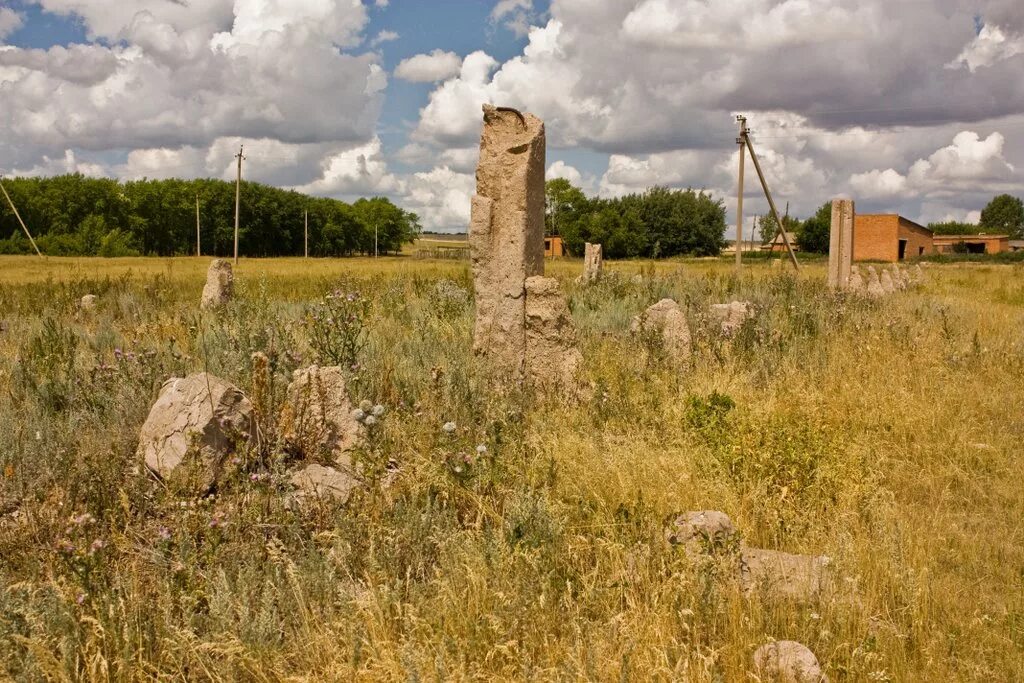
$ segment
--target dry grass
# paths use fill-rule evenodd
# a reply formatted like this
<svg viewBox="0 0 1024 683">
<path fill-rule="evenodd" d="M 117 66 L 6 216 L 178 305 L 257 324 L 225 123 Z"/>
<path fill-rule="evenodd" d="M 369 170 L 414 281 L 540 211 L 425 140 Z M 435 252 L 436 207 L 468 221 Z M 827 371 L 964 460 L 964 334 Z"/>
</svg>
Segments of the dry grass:
<svg viewBox="0 0 1024 683">
<path fill-rule="evenodd" d="M 769 639 L 798 639 L 816 651 L 834 681 L 1024 680 L 1024 483 L 1020 460 L 1024 421 L 1024 269 L 1018 266 L 933 266 L 924 287 L 877 303 L 834 296 L 824 289 L 820 263 L 798 278 L 755 264 L 737 281 L 726 260 L 614 264 L 623 276 L 584 290 L 573 284 L 579 262 L 557 260 L 548 266 L 570 295 L 594 396 L 579 402 L 494 392 L 480 382 L 469 350 L 472 311 L 437 280 L 468 290 L 467 264 L 392 259 L 242 261 L 239 301 L 218 318 L 196 312 L 207 260 L 0 259 L 0 512 L 17 511 L 0 522 L 0 672 L 18 680 L 421 680 L 650 680 L 751 681 L 750 654 Z M 249 353 L 264 350 L 273 360 L 277 398 L 291 369 L 316 359 L 301 322 L 305 304 L 334 287 L 357 288 L 375 301 L 370 340 L 352 394 L 390 407 L 381 431 L 359 456 L 371 484 L 347 509 L 288 510 L 275 479 L 255 481 L 249 475 L 281 472 L 274 457 L 253 458 L 209 501 L 183 501 L 135 470 L 134 440 L 163 378 L 206 368 L 249 389 Z M 677 510 L 725 510 L 753 545 L 832 556 L 840 586 L 813 605 L 798 605 L 747 595 L 712 567 L 695 567 L 662 540 L 663 521 Z M 665 295 L 684 303 L 695 332 L 695 362 L 680 373 L 627 332 L 630 317 Z M 713 335 L 705 307 L 735 298 L 754 300 L 762 313 L 733 342 Z M 489 452 L 459 474 L 447 465 L 479 444 Z M 400 475 L 389 489 L 373 485 L 388 459 L 400 464 Z M 75 301 L 88 291 L 101 296 L 95 315 L 77 312 Z M 708 409 L 715 393 L 736 402 L 731 412 Z M 450 438 L 439 427 L 451 419 L 460 427 Z M 97 521 L 68 522 L 86 512 Z"/>
</svg>

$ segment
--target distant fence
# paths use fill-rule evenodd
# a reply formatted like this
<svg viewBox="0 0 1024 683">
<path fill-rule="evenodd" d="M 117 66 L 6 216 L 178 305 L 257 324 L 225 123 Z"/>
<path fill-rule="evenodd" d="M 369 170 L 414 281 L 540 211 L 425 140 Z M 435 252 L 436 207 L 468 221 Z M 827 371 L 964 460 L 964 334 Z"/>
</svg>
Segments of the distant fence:
<svg viewBox="0 0 1024 683">
<path fill-rule="evenodd" d="M 420 259 L 470 260 L 470 250 L 468 246 L 452 247 L 447 246 L 443 247 L 421 248 L 415 252 L 415 258 Z"/>
</svg>

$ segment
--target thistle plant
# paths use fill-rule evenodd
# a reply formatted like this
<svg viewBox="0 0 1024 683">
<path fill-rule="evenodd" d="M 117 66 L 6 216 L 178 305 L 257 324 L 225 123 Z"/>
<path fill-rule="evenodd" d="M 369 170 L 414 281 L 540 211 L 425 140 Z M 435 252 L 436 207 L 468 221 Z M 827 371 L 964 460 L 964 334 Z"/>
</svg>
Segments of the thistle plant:
<svg viewBox="0 0 1024 683">
<path fill-rule="evenodd" d="M 306 316 L 306 326 L 311 347 L 320 363 L 351 368 L 356 365 L 359 357 L 367 342 L 371 302 L 356 292 L 343 293 L 339 290 L 335 290 L 310 308 Z"/>
</svg>

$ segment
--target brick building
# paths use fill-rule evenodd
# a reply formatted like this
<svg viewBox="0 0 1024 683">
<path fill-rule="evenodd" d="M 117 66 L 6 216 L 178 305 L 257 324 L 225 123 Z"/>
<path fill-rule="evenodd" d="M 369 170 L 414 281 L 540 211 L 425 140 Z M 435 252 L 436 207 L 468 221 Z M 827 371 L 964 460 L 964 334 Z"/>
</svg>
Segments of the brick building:
<svg viewBox="0 0 1024 683">
<path fill-rule="evenodd" d="M 940 254 L 953 253 L 994 254 L 1006 252 L 1011 250 L 1009 235 L 981 235 L 935 235 L 934 240 L 935 250 Z"/>
<path fill-rule="evenodd" d="M 896 214 L 857 214 L 855 218 L 854 231 L 854 250 L 853 257 L 855 261 L 874 261 L 895 262 L 926 255 L 934 254 L 934 236 L 931 230 Z"/>
</svg>

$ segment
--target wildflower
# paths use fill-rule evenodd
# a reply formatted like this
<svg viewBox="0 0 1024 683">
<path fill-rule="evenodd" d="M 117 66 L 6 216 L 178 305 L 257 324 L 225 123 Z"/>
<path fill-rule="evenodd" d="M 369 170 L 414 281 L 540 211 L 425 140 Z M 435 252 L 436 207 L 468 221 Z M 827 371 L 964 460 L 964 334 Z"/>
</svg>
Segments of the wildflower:
<svg viewBox="0 0 1024 683">
<path fill-rule="evenodd" d="M 482 455 L 486 454 L 488 450 L 486 445 L 482 444 L 479 444 L 476 448 L 476 450 L 477 454 L 482 456 Z"/>
<path fill-rule="evenodd" d="M 367 415 L 362 409 L 358 408 L 352 411 L 352 417 L 358 422 L 362 422 L 366 419 Z"/>
<path fill-rule="evenodd" d="M 378 418 L 383 416 L 386 411 L 385 407 L 380 404 L 373 406 L 372 415 Z"/>
<path fill-rule="evenodd" d="M 77 605 L 81 606 L 84 602 L 87 596 L 87 594 L 83 592 L 80 592 L 76 597 L 75 601 Z"/>
<path fill-rule="evenodd" d="M 368 427 L 371 427 L 377 424 L 377 419 L 374 415 L 370 415 L 365 418 L 363 423 Z"/>
<path fill-rule="evenodd" d="M 89 555 L 93 555 L 101 550 L 106 547 L 107 543 L 102 539 L 95 539 L 90 547 Z"/>
<path fill-rule="evenodd" d="M 450 434 L 454 433 L 458 427 L 454 421 L 449 421 L 444 424 L 442 428 L 445 433 Z"/>
<path fill-rule="evenodd" d="M 360 402 L 359 407 L 364 413 L 369 413 L 373 408 L 373 404 L 368 400 L 364 400 Z"/>
<path fill-rule="evenodd" d="M 165 541 L 170 540 L 171 536 L 171 531 L 166 527 L 162 526 L 158 528 L 157 535 L 159 539 Z"/>
</svg>

